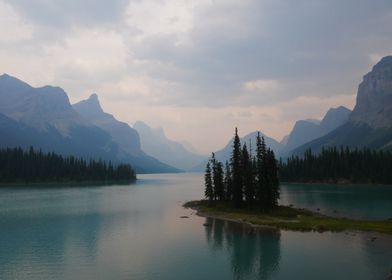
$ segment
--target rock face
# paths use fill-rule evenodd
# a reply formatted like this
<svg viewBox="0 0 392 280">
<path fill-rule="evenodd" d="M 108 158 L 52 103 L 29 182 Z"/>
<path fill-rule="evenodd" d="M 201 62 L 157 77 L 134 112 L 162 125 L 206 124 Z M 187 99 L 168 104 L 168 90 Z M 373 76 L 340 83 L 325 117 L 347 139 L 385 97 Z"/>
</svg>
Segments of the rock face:
<svg viewBox="0 0 392 280">
<path fill-rule="evenodd" d="M 320 151 L 323 146 L 333 146 L 366 147 L 374 149 L 383 149 L 392 150 L 392 56 L 387 56 L 374 66 L 371 72 L 365 75 L 358 89 L 356 106 L 350 116 L 348 122 L 324 136 L 299 147 L 292 152 L 294 154 L 302 154 L 306 149 L 310 148 L 314 151 Z"/>
<path fill-rule="evenodd" d="M 60 132 L 63 136 L 70 136 L 70 130 L 76 126 L 90 126 L 72 108 L 67 95 L 62 89 L 58 87 L 46 86 L 38 88 L 34 88 L 19 80 L 4 73 L 0 78 L 0 112 L 12 119 L 42 131 L 44 131 L 50 128 L 54 128 Z"/>
<path fill-rule="evenodd" d="M 124 162 L 131 163 L 138 172 L 173 172 L 178 170 L 164 164 L 145 154 L 137 156 L 126 151 L 114 139 L 111 134 L 78 113 L 71 105 L 67 95 L 61 88 L 49 86 L 35 88 L 16 78 L 5 74 L 0 76 L 0 147 L 21 147 L 26 149 L 31 146 L 37 149 L 41 149 L 46 152 L 55 152 L 65 155 L 73 155 L 88 158 L 99 158 L 116 162 Z M 91 113 L 100 113 L 92 110 Z"/>
<path fill-rule="evenodd" d="M 124 150 L 130 154 L 136 156 L 144 154 L 141 149 L 140 138 L 136 130 L 132 128 L 126 123 L 119 121 L 112 115 L 104 112 L 101 106 L 96 94 L 92 94 L 88 99 L 79 102 L 73 105 L 73 108 L 81 115 L 89 121 L 101 128 L 110 134 L 115 142 Z"/>
<path fill-rule="evenodd" d="M 325 134 L 326 134 L 346 123 L 349 119 L 351 112 L 352 111 L 343 106 L 338 106 L 340 107 L 328 109 L 328 111 L 322 120 L 320 124 L 320 126 Z"/>
<path fill-rule="evenodd" d="M 281 153 L 282 156 L 286 156 L 288 154 L 293 150 L 302 145 L 327 134 L 338 127 L 344 124 L 348 121 L 351 111 L 345 107 L 342 106 L 335 108 L 330 108 L 321 121 L 313 120 L 303 120 L 297 121 L 293 129 L 289 135 L 285 146 Z"/>
<path fill-rule="evenodd" d="M 69 102 L 68 97 L 61 88 L 48 86 L 37 88 L 32 87 L 24 82 L 5 74 L 0 77 L 0 112 L 2 115 L 2 121 L 0 125 L 1 143 L 1 147 L 14 147 L 18 146 L 25 148 L 32 146 L 40 148 L 44 151 L 55 151 L 62 154 L 83 156 L 87 158 L 92 157 L 99 157 L 105 159 L 113 159 L 117 157 L 118 149 L 108 134 L 83 119 L 72 107 Z"/>
<path fill-rule="evenodd" d="M 372 71 L 365 75 L 361 84 L 359 85 L 356 105 L 350 118 L 350 122 L 357 124 L 366 124 L 370 127 L 375 129 L 382 128 L 388 128 L 392 126 L 392 56 L 385 57 L 373 67 Z"/>
<path fill-rule="evenodd" d="M 205 156 L 189 151 L 184 145 L 178 142 L 168 139 L 165 134 L 163 128 L 152 128 L 143 122 L 139 121 L 134 124 L 134 129 L 136 129 L 140 136 L 142 149 L 159 160 L 177 168 L 188 171 L 203 160 Z"/>
<path fill-rule="evenodd" d="M 126 123 L 116 120 L 114 116 L 103 111 L 98 98 L 97 94 L 92 94 L 89 98 L 73 105 L 73 108 L 82 116 L 89 121 L 109 134 L 114 142 L 118 145 L 122 152 L 121 160 L 126 160 L 129 155 L 133 164 L 146 172 L 178 172 L 178 169 L 168 165 L 145 153 L 141 148 L 140 138 L 138 132 Z"/>
</svg>

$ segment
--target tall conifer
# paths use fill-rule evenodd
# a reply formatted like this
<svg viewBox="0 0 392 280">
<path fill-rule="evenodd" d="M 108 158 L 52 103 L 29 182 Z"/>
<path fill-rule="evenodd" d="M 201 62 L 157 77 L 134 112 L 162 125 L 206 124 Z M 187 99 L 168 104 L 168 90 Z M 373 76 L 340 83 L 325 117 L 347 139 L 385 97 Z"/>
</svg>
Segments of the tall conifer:
<svg viewBox="0 0 392 280">
<path fill-rule="evenodd" d="M 205 177 L 205 197 L 210 201 L 212 201 L 214 199 L 214 195 L 212 178 L 211 171 L 210 162 L 208 162 L 206 166 Z"/>
<path fill-rule="evenodd" d="M 232 199 L 232 176 L 229 162 L 227 160 L 225 163 L 225 174 L 224 178 L 225 194 L 225 199 L 229 201 L 233 200 Z"/>
<path fill-rule="evenodd" d="M 235 134 L 233 142 L 233 149 L 231 159 L 232 178 L 233 190 L 233 200 L 235 207 L 239 207 L 242 205 L 243 195 L 242 181 L 241 162 L 241 146 L 240 139 L 238 135 L 238 131 L 236 127 L 235 130 Z"/>
<path fill-rule="evenodd" d="M 246 144 L 243 145 L 242 154 L 242 168 L 243 180 L 245 199 L 248 206 L 252 206 L 254 197 L 254 191 L 252 163 Z"/>
</svg>

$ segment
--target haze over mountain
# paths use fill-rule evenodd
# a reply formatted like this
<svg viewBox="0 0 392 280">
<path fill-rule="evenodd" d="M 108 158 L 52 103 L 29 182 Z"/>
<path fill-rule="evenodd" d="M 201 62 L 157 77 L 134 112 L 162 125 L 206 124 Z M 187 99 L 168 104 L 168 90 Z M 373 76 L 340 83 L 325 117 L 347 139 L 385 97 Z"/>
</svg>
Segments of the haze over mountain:
<svg viewBox="0 0 392 280">
<path fill-rule="evenodd" d="M 197 154 L 188 150 L 184 145 L 178 142 L 168 139 L 165 134 L 163 128 L 153 128 L 149 127 L 145 122 L 138 121 L 133 125 L 134 129 L 136 129 L 140 136 L 142 149 L 159 160 L 177 168 L 185 170 L 189 170 L 196 165 L 205 158 L 205 156 Z"/>
<path fill-rule="evenodd" d="M 307 149 L 310 148 L 315 151 L 319 151 L 324 146 L 336 146 L 367 147 L 377 149 L 392 149 L 392 56 L 388 56 L 383 58 L 373 67 L 372 71 L 365 75 L 358 89 L 356 104 L 351 114 L 347 123 L 326 135 L 300 147 L 293 152 L 296 154 L 300 154 Z"/>
<path fill-rule="evenodd" d="M 334 108 L 329 109 L 321 121 L 317 120 L 300 120 L 296 122 L 291 132 L 288 136 L 286 146 L 281 150 L 281 155 L 285 156 L 291 152 L 294 149 L 302 145 L 320 137 L 328 133 L 347 122 L 351 111 L 345 107 L 341 106 L 340 107 Z"/>
<path fill-rule="evenodd" d="M 140 147 L 140 139 L 138 133 L 126 123 L 116 120 L 113 115 L 104 112 L 99 102 L 97 94 L 93 94 L 87 99 L 79 102 L 75 104 L 73 104 L 73 108 L 81 115 L 86 119 L 95 125 L 101 128 L 107 132 L 111 135 L 113 139 L 120 147 L 131 155 L 138 156 L 143 154 L 143 153 Z"/>
<path fill-rule="evenodd" d="M 18 147 L 27 148 L 31 146 L 47 151 L 54 151 L 66 155 L 73 155 L 88 158 L 100 158 L 115 161 L 121 161 L 131 163 L 138 172 L 172 172 L 178 170 L 162 163 L 142 153 L 136 154 L 137 147 L 134 151 L 123 149 L 112 137 L 110 132 L 105 131 L 77 112 L 70 103 L 67 95 L 61 88 L 48 86 L 35 88 L 16 78 L 5 74 L 0 77 L 0 146 L 5 147 Z M 98 111 L 91 110 L 88 115 L 92 118 Z M 103 118 L 98 123 L 104 127 L 105 119 Z M 124 134 L 124 141 L 128 140 Z"/>
<path fill-rule="evenodd" d="M 234 135 L 228 142 L 225 147 L 215 152 L 215 158 L 223 163 L 229 161 L 232 153 L 233 141 Z M 243 137 L 240 137 L 242 147 L 246 143 L 247 146 L 251 153 L 251 154 L 255 155 L 256 138 L 258 133 L 257 131 L 248 134 Z M 260 132 L 260 135 L 264 137 L 266 145 L 273 150 L 279 158 L 280 153 L 284 146 L 276 140 Z M 204 158 L 205 159 L 191 170 L 195 171 L 203 171 L 207 163 L 208 159 Z"/>
<path fill-rule="evenodd" d="M 134 163 L 135 164 L 143 169 L 152 170 L 158 172 L 176 172 L 177 170 L 154 158 L 147 154 L 141 149 L 140 138 L 138 132 L 126 123 L 116 120 L 114 116 L 103 111 L 98 98 L 97 94 L 93 94 L 87 99 L 79 102 L 73 105 L 74 109 L 87 120 L 109 133 L 115 143 L 124 151 L 126 156 L 131 156 Z"/>
</svg>

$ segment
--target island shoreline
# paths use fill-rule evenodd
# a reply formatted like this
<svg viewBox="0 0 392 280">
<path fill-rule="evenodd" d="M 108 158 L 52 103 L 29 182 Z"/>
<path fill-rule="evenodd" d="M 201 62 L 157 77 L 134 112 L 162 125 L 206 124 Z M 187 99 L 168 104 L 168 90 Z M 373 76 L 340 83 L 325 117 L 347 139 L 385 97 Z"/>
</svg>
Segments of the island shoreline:
<svg viewBox="0 0 392 280">
<path fill-rule="evenodd" d="M 201 217 L 227 221 L 246 225 L 256 229 L 267 230 L 285 230 L 305 232 L 351 232 L 355 231 L 370 232 L 392 235 L 392 220 L 357 220 L 345 218 L 337 218 L 331 217 L 305 209 L 298 209 L 287 206 L 277 206 L 279 211 L 288 212 L 290 216 L 280 216 L 279 214 L 271 213 L 264 214 L 253 211 L 248 211 L 244 209 L 223 208 L 221 205 L 209 205 L 209 202 L 205 200 L 191 201 L 184 203 L 183 208 L 188 208 L 196 211 L 196 215 Z"/>
</svg>

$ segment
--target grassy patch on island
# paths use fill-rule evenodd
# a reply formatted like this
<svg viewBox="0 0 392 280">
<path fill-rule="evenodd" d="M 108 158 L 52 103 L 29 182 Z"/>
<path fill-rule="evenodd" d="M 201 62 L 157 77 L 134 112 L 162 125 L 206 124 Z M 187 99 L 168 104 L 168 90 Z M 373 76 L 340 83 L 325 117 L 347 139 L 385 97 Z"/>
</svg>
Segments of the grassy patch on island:
<svg viewBox="0 0 392 280">
<path fill-rule="evenodd" d="M 229 202 L 210 202 L 206 200 L 191 201 L 184 204 L 184 207 L 197 210 L 200 216 L 230 220 L 244 223 L 248 223 L 255 226 L 263 226 L 300 231 L 317 231 L 321 232 L 328 231 L 336 231 L 357 230 L 383 233 L 388 234 L 392 234 L 392 220 L 356 220 L 345 218 L 336 218 L 327 216 L 307 210 L 294 208 L 286 206 L 278 206 L 266 212 L 262 213 L 258 209 L 238 208 L 233 208 Z"/>
</svg>

